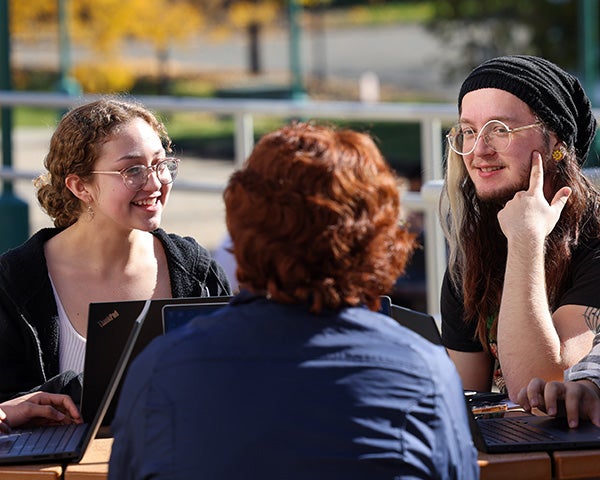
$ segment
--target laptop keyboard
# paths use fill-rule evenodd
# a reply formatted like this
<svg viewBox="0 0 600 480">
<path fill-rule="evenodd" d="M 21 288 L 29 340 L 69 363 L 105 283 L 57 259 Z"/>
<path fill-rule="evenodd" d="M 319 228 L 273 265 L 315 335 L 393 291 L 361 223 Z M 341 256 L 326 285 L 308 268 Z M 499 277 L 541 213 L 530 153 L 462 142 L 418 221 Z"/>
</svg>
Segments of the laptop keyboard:
<svg viewBox="0 0 600 480">
<path fill-rule="evenodd" d="M 57 452 L 66 452 L 74 450 L 82 437 L 85 429 L 73 424 L 71 425 L 60 425 L 48 427 L 40 427 L 28 430 L 17 431 L 9 435 L 0 436 L 0 456 L 23 456 L 35 454 L 51 454 Z"/>
<path fill-rule="evenodd" d="M 501 422 L 496 420 L 487 421 L 483 420 L 478 421 L 479 427 L 488 444 L 521 443 L 528 443 L 552 440 L 557 440 L 558 438 L 546 430 L 519 420 L 504 417 Z"/>
</svg>

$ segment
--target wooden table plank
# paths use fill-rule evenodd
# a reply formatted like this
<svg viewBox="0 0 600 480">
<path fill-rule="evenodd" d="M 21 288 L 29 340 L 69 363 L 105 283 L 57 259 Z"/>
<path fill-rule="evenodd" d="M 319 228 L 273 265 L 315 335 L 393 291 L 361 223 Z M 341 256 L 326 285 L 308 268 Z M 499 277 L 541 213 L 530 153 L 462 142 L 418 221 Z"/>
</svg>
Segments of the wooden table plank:
<svg viewBox="0 0 600 480">
<path fill-rule="evenodd" d="M 0 479 L 5 480 L 18 480 L 33 479 L 31 480 L 41 479 L 45 480 L 58 479 L 62 478 L 63 468 L 59 465 L 37 464 L 31 464 L 29 465 L 4 465 L 0 466 Z"/>
<path fill-rule="evenodd" d="M 594 450 L 560 451 L 552 452 L 555 470 L 555 477 L 557 480 L 576 479 L 600 479 L 600 450 Z"/>
<path fill-rule="evenodd" d="M 551 458 L 549 454 L 545 452 L 512 453 L 500 454 L 487 454 L 479 451 L 478 457 L 478 461 L 480 468 L 480 480 L 552 480 L 552 469 Z"/>
<path fill-rule="evenodd" d="M 551 456 L 545 452 L 514 453 L 502 454 L 487 454 L 480 452 L 478 458 L 482 480 L 530 480 L 548 480 L 552 479 Z M 106 479 L 108 474 L 108 462 L 113 439 L 109 438 L 94 439 L 82 460 L 79 464 L 71 464 L 67 466 L 64 475 L 64 480 L 93 480 Z"/>
<path fill-rule="evenodd" d="M 108 464 L 113 441 L 113 438 L 96 438 L 90 444 L 80 463 L 67 465 L 64 475 L 64 480 L 93 480 L 106 479 L 108 475 Z"/>
</svg>

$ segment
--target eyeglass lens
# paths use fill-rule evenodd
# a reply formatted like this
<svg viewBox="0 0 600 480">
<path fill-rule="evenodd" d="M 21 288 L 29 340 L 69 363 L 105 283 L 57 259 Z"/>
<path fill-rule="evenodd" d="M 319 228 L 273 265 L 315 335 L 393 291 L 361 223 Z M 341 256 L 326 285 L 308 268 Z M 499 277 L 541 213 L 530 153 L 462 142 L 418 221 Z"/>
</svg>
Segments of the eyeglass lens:
<svg viewBox="0 0 600 480">
<path fill-rule="evenodd" d="M 176 176 L 178 171 L 178 161 L 175 159 L 168 159 L 151 166 L 137 165 L 130 167 L 122 172 L 124 178 L 128 187 L 135 190 L 139 190 L 144 187 L 147 182 L 148 178 L 153 171 L 155 172 L 160 183 L 164 185 L 172 183 Z"/>
<path fill-rule="evenodd" d="M 474 149 L 477 142 L 481 136 L 487 146 L 497 152 L 501 152 L 507 149 L 510 144 L 510 131 L 506 125 L 499 121 L 489 121 L 480 132 L 476 132 L 472 127 L 458 124 L 453 127 L 448 136 L 449 141 L 453 150 L 460 154 L 466 154 L 471 153 Z"/>
</svg>

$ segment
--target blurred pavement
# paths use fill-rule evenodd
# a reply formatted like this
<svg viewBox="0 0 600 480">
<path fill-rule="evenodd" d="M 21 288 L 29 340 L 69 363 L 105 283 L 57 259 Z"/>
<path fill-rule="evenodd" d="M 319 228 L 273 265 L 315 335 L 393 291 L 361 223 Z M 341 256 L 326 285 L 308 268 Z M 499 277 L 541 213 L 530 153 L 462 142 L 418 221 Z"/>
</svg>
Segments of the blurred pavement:
<svg viewBox="0 0 600 480">
<path fill-rule="evenodd" d="M 336 28 L 327 28 L 321 35 L 304 28 L 300 36 L 301 73 L 305 77 L 315 76 L 324 81 L 342 80 L 358 86 L 359 78 L 367 71 L 376 74 L 382 85 L 392 85 L 405 91 L 437 97 L 441 101 L 454 101 L 460 85 L 459 80 L 448 78 L 445 68 L 461 55 L 460 51 L 450 48 L 421 24 L 400 23 L 388 25 Z M 169 67 L 173 73 L 195 72 L 204 74 L 215 73 L 227 74 L 231 81 L 242 85 L 246 76 L 240 74 L 247 72 L 247 35 L 241 30 L 218 40 L 213 35 L 200 33 L 182 44 L 174 45 L 169 51 Z M 289 33 L 283 28 L 262 32 L 260 50 L 263 74 L 253 78 L 253 83 L 270 83 L 269 77 L 280 79 L 290 73 L 289 46 Z M 59 68 L 58 43 L 46 38 L 34 44 L 15 41 L 13 47 L 13 64 L 24 67 Z M 140 69 L 143 64 L 158 69 L 155 52 L 151 44 L 130 41 L 125 44 L 120 52 L 125 60 Z M 74 64 L 92 59 L 94 54 L 81 45 L 74 44 L 71 53 Z"/>
<path fill-rule="evenodd" d="M 201 244 L 210 250 L 214 250 L 220 243 L 226 232 L 223 201 L 220 194 L 179 191 L 175 188 L 172 192 L 163 217 L 162 227 L 168 232 L 192 236 Z M 13 169 L 39 173 L 44 171 L 43 162 L 48 149 L 49 141 L 53 130 L 42 128 L 17 128 L 13 134 Z M 200 160 L 182 155 L 178 178 L 193 182 L 204 182 L 224 186 L 233 169 L 233 161 L 204 159 Z M 30 235 L 44 226 L 52 226 L 52 222 L 39 205 L 35 196 L 35 189 L 29 180 L 18 180 L 15 184 L 15 194 L 29 204 Z"/>
</svg>

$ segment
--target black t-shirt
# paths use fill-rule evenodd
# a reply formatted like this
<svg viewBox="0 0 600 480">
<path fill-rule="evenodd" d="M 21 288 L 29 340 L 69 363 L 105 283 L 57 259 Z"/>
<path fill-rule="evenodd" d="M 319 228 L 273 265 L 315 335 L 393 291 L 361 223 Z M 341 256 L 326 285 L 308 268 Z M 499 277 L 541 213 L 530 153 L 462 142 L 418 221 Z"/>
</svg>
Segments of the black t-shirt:
<svg viewBox="0 0 600 480">
<path fill-rule="evenodd" d="M 567 287 L 559 301 L 558 306 L 567 305 L 582 305 L 600 308 L 600 239 L 594 239 L 577 247 L 572 256 L 572 267 Z M 454 290 L 447 271 L 443 280 L 441 295 L 442 337 L 445 346 L 450 349 L 459 351 L 470 352 L 482 352 L 483 348 L 476 335 L 476 322 L 467 323 L 463 320 L 464 314 L 464 308 L 462 292 Z"/>
</svg>

